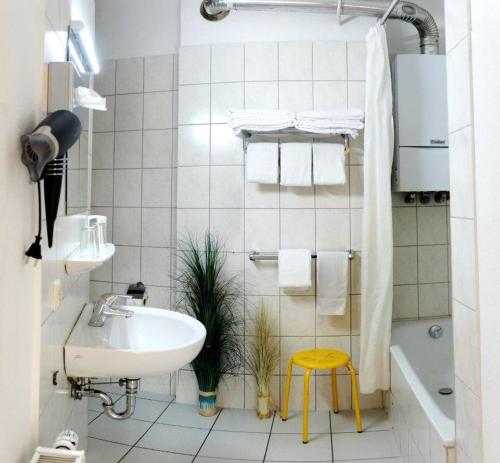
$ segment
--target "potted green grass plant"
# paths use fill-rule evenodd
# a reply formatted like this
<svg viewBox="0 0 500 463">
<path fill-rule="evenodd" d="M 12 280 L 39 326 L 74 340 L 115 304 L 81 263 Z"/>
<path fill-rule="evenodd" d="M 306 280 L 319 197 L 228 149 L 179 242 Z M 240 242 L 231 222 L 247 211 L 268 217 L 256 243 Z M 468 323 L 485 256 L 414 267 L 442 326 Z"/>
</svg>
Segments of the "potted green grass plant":
<svg viewBox="0 0 500 463">
<path fill-rule="evenodd" d="M 279 348 L 277 338 L 272 336 L 274 330 L 273 323 L 268 310 L 263 301 L 257 310 L 253 323 L 253 336 L 249 344 L 249 350 L 247 356 L 247 366 L 254 376 L 257 384 L 257 415 L 259 419 L 266 419 L 271 417 L 275 409 L 273 400 L 271 394 L 271 385 L 272 377 L 278 365 L 279 359 Z"/>
<path fill-rule="evenodd" d="M 181 270 L 177 279 L 181 306 L 187 313 L 195 318 L 205 326 L 207 333 L 206 340 L 200 353 L 191 364 L 198 382 L 199 394 L 199 413 L 204 416 L 212 416 L 217 413 L 216 398 L 218 385 L 226 376 L 238 374 L 243 362 L 243 348 L 237 332 L 242 323 L 238 310 L 242 295 L 241 287 L 236 278 L 226 277 L 223 273 L 225 258 L 221 245 L 216 237 L 207 232 L 201 247 L 192 237 L 183 242 L 180 257 Z"/>
</svg>

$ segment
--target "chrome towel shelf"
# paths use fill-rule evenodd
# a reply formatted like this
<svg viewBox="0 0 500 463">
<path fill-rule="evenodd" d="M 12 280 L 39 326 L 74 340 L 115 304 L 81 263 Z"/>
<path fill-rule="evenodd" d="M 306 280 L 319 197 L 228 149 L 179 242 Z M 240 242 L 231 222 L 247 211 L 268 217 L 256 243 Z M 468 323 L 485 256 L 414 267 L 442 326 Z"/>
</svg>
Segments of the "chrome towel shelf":
<svg viewBox="0 0 500 463">
<path fill-rule="evenodd" d="M 278 252 L 264 252 L 251 251 L 249 254 L 249 261 L 278 261 Z M 349 260 L 353 260 L 358 253 L 358 251 L 346 250 Z M 311 258 L 317 258 L 317 253 L 311 253 Z"/>
</svg>

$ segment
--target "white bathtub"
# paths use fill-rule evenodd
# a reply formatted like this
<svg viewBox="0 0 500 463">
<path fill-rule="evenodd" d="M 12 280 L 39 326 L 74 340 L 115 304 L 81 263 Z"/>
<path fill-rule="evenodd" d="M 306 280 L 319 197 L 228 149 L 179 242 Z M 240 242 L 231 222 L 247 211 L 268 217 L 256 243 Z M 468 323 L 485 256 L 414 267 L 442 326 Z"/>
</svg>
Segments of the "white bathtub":
<svg viewBox="0 0 500 463">
<path fill-rule="evenodd" d="M 406 322 L 395 322 L 392 329 L 391 356 L 391 413 L 402 457 L 418 463 L 455 463 L 455 414 L 454 395 L 440 395 L 438 389 L 446 387 L 454 389 L 453 352 L 453 339 L 451 318 Z M 439 325 L 444 329 L 441 338 L 432 339 L 427 332 L 432 325 Z"/>
</svg>

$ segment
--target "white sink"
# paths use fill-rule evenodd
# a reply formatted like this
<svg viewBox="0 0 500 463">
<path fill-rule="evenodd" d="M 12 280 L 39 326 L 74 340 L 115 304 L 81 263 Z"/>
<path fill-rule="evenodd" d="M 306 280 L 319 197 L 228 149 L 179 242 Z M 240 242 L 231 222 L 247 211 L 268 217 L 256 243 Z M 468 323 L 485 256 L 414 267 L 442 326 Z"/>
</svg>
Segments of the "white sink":
<svg viewBox="0 0 500 463">
<path fill-rule="evenodd" d="M 206 335 L 205 327 L 197 320 L 187 315 L 162 309 L 129 306 L 125 308 L 136 312 L 132 318 L 114 317 L 107 317 L 103 327 L 92 327 L 87 325 L 92 313 L 93 305 L 89 303 L 83 311 L 64 348 L 66 374 L 70 377 L 108 377 L 133 378 L 161 375 L 177 370 L 189 363 L 198 355 L 203 345 Z"/>
</svg>

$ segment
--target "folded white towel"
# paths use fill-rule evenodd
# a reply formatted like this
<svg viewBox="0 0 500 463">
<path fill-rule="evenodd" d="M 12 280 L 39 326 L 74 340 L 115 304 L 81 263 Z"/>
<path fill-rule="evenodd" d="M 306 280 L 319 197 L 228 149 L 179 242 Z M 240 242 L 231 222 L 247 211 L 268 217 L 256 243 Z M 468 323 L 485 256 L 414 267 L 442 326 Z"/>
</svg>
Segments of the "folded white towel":
<svg viewBox="0 0 500 463">
<path fill-rule="evenodd" d="M 293 127 L 295 126 L 295 115 L 293 112 L 281 110 L 243 110 L 231 109 L 229 112 L 229 118 L 228 125 L 238 134 L 245 130 L 259 132 L 268 132 Z"/>
<path fill-rule="evenodd" d="M 304 249 L 292 249 L 290 250 L 279 250 L 278 257 L 279 275 L 279 288 L 308 288 L 312 286 L 311 271 L 311 251 Z"/>
<path fill-rule="evenodd" d="M 312 177 L 312 151 L 310 143 L 291 142 L 281 143 L 281 185 L 288 186 L 312 186 L 311 176 Z"/>
<path fill-rule="evenodd" d="M 353 138 L 357 137 L 360 130 L 364 129 L 364 122 L 363 124 L 364 115 L 363 111 L 354 109 L 353 110 L 337 111 L 309 111 L 298 113 L 296 120 L 296 128 L 303 131 L 312 133 L 336 135 L 339 134 L 345 134 L 349 135 Z"/>
<path fill-rule="evenodd" d="M 357 109 L 351 109 L 349 110 L 318 111 L 307 111 L 299 112 L 296 116 L 298 120 L 351 120 L 364 121 L 364 111 Z"/>
<path fill-rule="evenodd" d="M 278 184 L 279 170 L 279 148 L 277 142 L 256 142 L 254 143 L 249 143 L 247 147 L 246 172 L 247 181 L 251 183 L 274 184 Z"/>
<path fill-rule="evenodd" d="M 343 250 L 338 252 L 318 252 L 317 257 L 317 306 L 319 315 L 332 315 L 341 316 L 345 315 L 348 286 L 349 267 L 348 260 L 348 253 Z"/>
<path fill-rule="evenodd" d="M 342 185 L 346 183 L 345 164 L 345 149 L 343 144 L 327 143 L 313 143 L 313 177 L 315 185 Z"/>
</svg>

